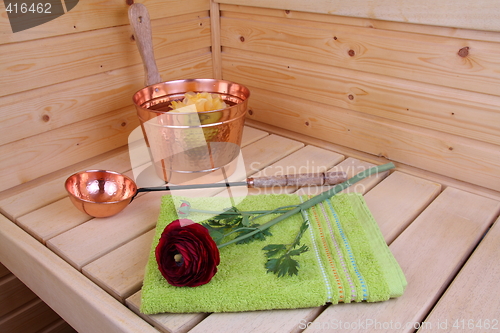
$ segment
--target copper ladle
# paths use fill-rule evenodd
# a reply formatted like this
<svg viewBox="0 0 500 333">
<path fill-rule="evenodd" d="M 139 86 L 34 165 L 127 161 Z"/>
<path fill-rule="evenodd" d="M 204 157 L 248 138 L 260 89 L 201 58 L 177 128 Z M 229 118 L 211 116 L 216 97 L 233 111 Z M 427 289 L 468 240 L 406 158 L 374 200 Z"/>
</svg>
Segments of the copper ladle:
<svg viewBox="0 0 500 333">
<path fill-rule="evenodd" d="M 244 181 L 203 184 L 177 185 L 167 185 L 156 187 L 150 187 L 138 188 L 135 182 L 130 178 L 120 173 L 106 170 L 88 170 L 73 174 L 65 181 L 65 188 L 69 194 L 71 202 L 81 211 L 93 217 L 108 217 L 116 214 L 123 210 L 135 197 L 138 193 L 143 192 L 179 190 L 206 188 L 221 188 L 233 186 L 246 186 L 250 188 L 257 188 L 279 186 L 308 186 L 335 185 L 343 182 L 347 180 L 347 176 L 345 172 L 325 172 L 252 178 L 248 178 Z"/>
</svg>

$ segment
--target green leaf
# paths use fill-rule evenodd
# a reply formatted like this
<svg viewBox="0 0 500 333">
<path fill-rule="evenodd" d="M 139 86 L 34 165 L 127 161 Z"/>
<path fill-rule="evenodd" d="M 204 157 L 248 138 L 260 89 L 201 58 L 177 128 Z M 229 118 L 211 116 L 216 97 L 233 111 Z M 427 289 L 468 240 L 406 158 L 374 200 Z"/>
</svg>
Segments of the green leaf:
<svg viewBox="0 0 500 333">
<path fill-rule="evenodd" d="M 266 263 L 265 268 L 266 266 L 268 274 L 270 272 L 271 272 L 276 274 L 278 271 L 279 263 L 281 259 L 269 259 Z"/>
<path fill-rule="evenodd" d="M 287 254 L 290 256 L 297 256 L 303 253 L 308 251 L 309 249 L 307 245 L 302 245 L 300 248 L 292 250 Z"/>
<path fill-rule="evenodd" d="M 282 244 L 270 244 L 261 249 L 267 251 L 266 255 L 269 259 L 270 258 L 282 251 L 286 250 L 286 246 Z"/>
<path fill-rule="evenodd" d="M 278 273 L 278 278 L 287 274 L 291 276 L 299 274 L 298 273 L 299 264 L 297 260 L 293 259 L 289 256 L 288 255 L 284 257 L 283 258 L 280 263 Z"/>
<path fill-rule="evenodd" d="M 208 230 L 211 237 L 217 245 L 218 244 L 219 244 L 222 239 L 224 238 L 224 234 L 217 229 L 211 226 L 210 224 L 206 223 L 202 223 L 203 226 Z"/>
<path fill-rule="evenodd" d="M 246 215 L 242 217 L 241 224 L 242 225 L 246 227 L 250 226 L 249 216 L 247 215 Z"/>
</svg>

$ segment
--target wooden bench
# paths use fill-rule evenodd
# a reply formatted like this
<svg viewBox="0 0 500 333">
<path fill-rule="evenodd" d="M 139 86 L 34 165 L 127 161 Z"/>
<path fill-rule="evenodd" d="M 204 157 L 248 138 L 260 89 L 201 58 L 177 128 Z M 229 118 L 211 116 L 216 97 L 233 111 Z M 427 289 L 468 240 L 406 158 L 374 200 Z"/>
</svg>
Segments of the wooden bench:
<svg viewBox="0 0 500 333">
<path fill-rule="evenodd" d="M 352 175 L 371 165 L 394 161 L 397 169 L 367 179 L 347 190 L 362 193 L 386 240 L 409 281 L 404 296 L 386 302 L 331 305 L 307 309 L 227 313 L 160 314 L 148 316 L 139 313 L 141 284 L 163 192 L 142 194 L 119 215 L 103 219 L 90 218 L 72 206 L 62 184 L 74 172 L 94 167 L 132 174 L 126 139 L 139 124 L 130 96 L 143 85 L 143 68 L 128 26 L 126 1 L 90 1 L 82 2 L 60 18 L 24 32 L 10 33 L 7 16 L 0 16 L 0 69 L 0 122 L 3 128 L 0 143 L 0 332 L 80 332 L 308 332 L 329 330 L 410 332 L 419 331 L 498 331 L 498 292 L 500 224 L 500 59 L 499 9 L 494 1 L 484 0 L 473 4 L 463 1 L 443 5 L 428 15 L 429 0 L 412 5 L 404 0 L 399 11 L 393 10 L 396 0 L 374 8 L 354 1 L 286 1 L 255 0 L 250 8 L 241 0 L 206 1 L 156 0 L 143 1 L 151 13 L 156 57 L 163 80 L 193 77 L 223 78 L 247 85 L 251 91 L 250 108 L 243 136 L 242 149 L 247 177 L 309 171 L 342 170 Z M 289 193 L 319 193 L 323 188 L 284 188 Z M 249 190 L 249 194 L 277 192 L 273 189 Z"/>
</svg>

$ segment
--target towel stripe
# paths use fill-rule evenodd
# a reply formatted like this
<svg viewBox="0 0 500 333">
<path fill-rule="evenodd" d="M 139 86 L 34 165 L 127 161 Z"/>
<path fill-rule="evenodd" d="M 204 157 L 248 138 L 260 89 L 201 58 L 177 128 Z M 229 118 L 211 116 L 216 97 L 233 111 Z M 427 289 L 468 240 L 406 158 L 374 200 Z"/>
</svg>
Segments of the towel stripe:
<svg viewBox="0 0 500 333">
<path fill-rule="evenodd" d="M 363 300 L 367 300 L 368 294 L 367 285 L 365 280 L 359 270 L 355 259 L 351 249 L 350 245 L 341 225 L 337 214 L 330 200 L 326 200 L 329 208 L 336 222 L 337 228 L 339 232 L 344 243 L 344 247 L 346 248 L 349 258 L 355 273 L 357 276 L 360 283 L 362 287 L 363 293 Z"/>
<path fill-rule="evenodd" d="M 327 213 L 323 201 L 319 205 L 324 216 L 331 235 L 331 238 L 337 252 L 338 259 L 342 267 L 346 278 L 351 290 L 351 301 L 356 301 L 357 292 L 356 287 L 354 283 L 351 278 L 351 275 L 347 267 L 347 265 L 344 259 L 344 255 L 336 239 L 334 231 L 332 227 L 332 222 L 330 217 Z M 336 227 L 339 232 L 343 237 L 343 231 L 336 218 Z"/>
<path fill-rule="evenodd" d="M 339 302 L 344 302 L 344 292 L 342 283 L 334 263 L 330 249 L 329 249 L 325 234 L 317 211 L 317 207 L 313 206 L 311 209 L 319 231 L 323 246 L 329 262 L 332 271 L 337 284 L 339 295 Z"/>
<path fill-rule="evenodd" d="M 307 211 L 308 210 L 301 210 L 302 215 L 305 221 L 307 221 L 309 225 L 309 231 L 311 238 L 316 257 L 318 263 L 324 280 L 327 293 L 327 301 L 325 302 L 332 302 L 332 289 L 331 284 L 328 278 L 322 261 L 320 256 L 318 247 L 317 246 L 315 237 L 313 229 L 311 226 L 309 215 Z M 300 197 L 301 202 L 304 202 L 302 197 Z"/>
</svg>

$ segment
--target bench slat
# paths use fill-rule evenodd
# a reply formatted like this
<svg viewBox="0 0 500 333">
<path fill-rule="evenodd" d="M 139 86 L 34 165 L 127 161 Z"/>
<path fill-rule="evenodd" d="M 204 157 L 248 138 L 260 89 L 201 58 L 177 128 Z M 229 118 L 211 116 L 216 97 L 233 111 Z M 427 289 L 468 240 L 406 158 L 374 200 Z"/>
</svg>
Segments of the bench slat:
<svg viewBox="0 0 500 333">
<path fill-rule="evenodd" d="M 431 313 L 424 321 L 431 326 L 422 326 L 427 328 L 420 331 L 428 332 L 448 330 L 457 330 L 482 331 L 487 332 L 500 325 L 499 320 L 500 299 L 496 290 L 500 273 L 500 259 L 499 255 L 500 247 L 500 220 L 499 218 L 482 241 Z M 486 328 L 489 322 L 490 327 Z M 472 330 L 468 325 L 471 324 Z"/>
<path fill-rule="evenodd" d="M 155 227 L 159 211 L 161 197 L 167 192 L 151 192 L 137 198 L 126 208 L 127 214 L 119 214 L 106 218 L 95 218 L 47 241 L 47 246 L 78 269 L 140 235 Z M 270 135 L 241 149 L 244 156 L 252 156 L 252 163 L 258 162 L 263 167 L 285 156 L 302 147 L 302 143 L 274 135 Z M 249 164 L 250 159 L 246 159 L 245 164 Z M 247 173 L 250 168 L 246 167 Z"/>
<path fill-rule="evenodd" d="M 341 320 L 345 323 L 369 323 L 373 325 L 357 330 L 367 332 L 386 327 L 392 322 L 392 328 L 385 331 L 410 332 L 414 331 L 413 323 L 420 323 L 457 272 L 500 210 L 500 202 L 489 199 L 452 188 L 446 188 L 389 247 L 401 266 L 409 284 L 401 297 L 385 302 L 369 304 L 363 303 L 330 306 L 320 315 L 306 332 L 319 331 L 332 322 L 332 318 Z M 393 206 L 389 199 L 388 204 Z M 399 195 L 399 190 L 394 193 Z"/>
<path fill-rule="evenodd" d="M 415 211 L 422 211 L 428 205 L 428 200 L 413 200 L 415 193 L 421 193 L 425 198 L 434 195 L 436 191 L 436 184 L 412 176 L 400 175 L 396 171 L 365 195 L 373 193 L 366 203 L 379 205 L 388 209 L 378 209 L 372 212 L 375 219 L 379 224 L 386 225 L 390 222 L 394 223 L 391 227 L 399 231 L 414 214 Z M 288 310 L 276 312 L 246 312 L 230 314 L 211 314 L 203 323 L 193 330 L 193 333 L 214 331 L 230 332 L 233 323 L 238 322 L 239 332 L 251 332 L 256 324 L 266 327 L 266 332 L 298 332 L 303 324 L 313 320 L 324 307 L 306 309 Z M 414 205 L 406 206 L 404 210 L 389 208 L 402 201 L 408 201 Z M 359 304 L 339 304 L 328 308 L 342 307 L 349 311 Z M 355 159 L 348 164 L 357 172 L 362 171 L 355 167 Z M 385 196 L 376 202 L 377 191 Z M 381 231 L 391 233 L 392 229 L 387 226 Z M 327 317 L 331 318 L 343 318 L 341 317 Z"/>
</svg>

